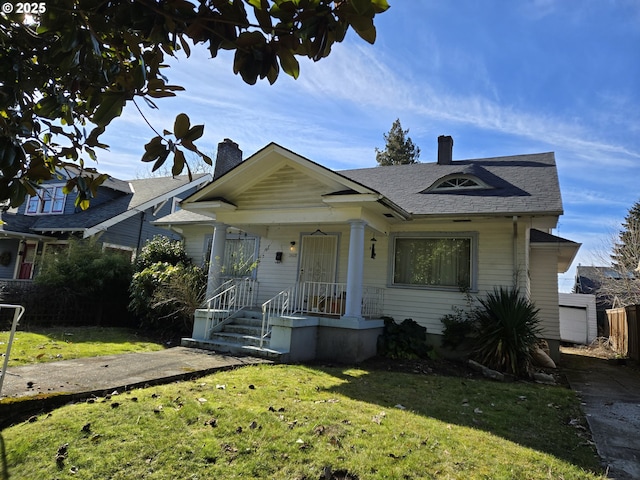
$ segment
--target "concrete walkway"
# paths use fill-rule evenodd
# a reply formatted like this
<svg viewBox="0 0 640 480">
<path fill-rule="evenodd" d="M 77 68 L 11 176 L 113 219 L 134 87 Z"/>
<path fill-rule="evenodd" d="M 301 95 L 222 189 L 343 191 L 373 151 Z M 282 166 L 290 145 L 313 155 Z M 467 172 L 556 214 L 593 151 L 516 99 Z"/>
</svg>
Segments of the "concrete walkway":
<svg viewBox="0 0 640 480">
<path fill-rule="evenodd" d="M 271 363 L 267 360 L 251 357 L 232 356 L 182 347 L 177 347 L 161 351 L 104 356 L 35 364 L 17 367 L 9 367 L 6 373 L 0 399 L 0 428 L 33 412 L 55 408 L 70 401 L 132 388 L 164 383 L 206 375 L 217 371 L 230 369 L 250 364 Z M 29 402 L 7 402 L 7 400 L 24 398 L 31 397 Z"/>
<path fill-rule="evenodd" d="M 562 353 L 561 366 L 572 389 L 578 393 L 582 401 L 582 407 L 590 427 L 599 454 L 605 464 L 609 477 L 619 480 L 640 480 L 640 369 L 606 360 L 585 356 Z"/>
</svg>

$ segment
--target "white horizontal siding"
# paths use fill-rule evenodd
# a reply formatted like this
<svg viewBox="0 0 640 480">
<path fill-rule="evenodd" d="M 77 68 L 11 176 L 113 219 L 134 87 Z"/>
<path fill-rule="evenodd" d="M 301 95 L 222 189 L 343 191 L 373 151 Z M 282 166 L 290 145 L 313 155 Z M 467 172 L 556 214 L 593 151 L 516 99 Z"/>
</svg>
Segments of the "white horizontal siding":
<svg viewBox="0 0 640 480">
<path fill-rule="evenodd" d="M 332 192 L 327 187 L 321 184 L 315 179 L 289 166 L 285 166 L 272 175 L 243 192 L 241 196 L 235 201 L 239 210 L 248 209 L 288 208 L 294 206 L 298 208 L 322 205 L 321 199 L 322 195 Z"/>
<path fill-rule="evenodd" d="M 540 311 L 539 316 L 544 338 L 555 340 L 560 340 L 559 314 L 559 299 L 557 279 L 557 257 L 555 253 L 551 251 L 543 249 L 532 248 L 530 255 L 530 268 L 531 300 Z"/>
<path fill-rule="evenodd" d="M 471 292 L 472 297 L 483 296 L 489 291 L 493 291 L 495 286 L 511 286 L 513 282 L 513 231 L 511 221 L 483 221 L 464 223 L 443 222 L 439 223 L 429 223 L 426 232 L 424 224 L 413 225 L 409 228 L 403 228 L 402 232 L 448 233 L 463 232 L 472 232 L 477 234 L 477 292 Z M 441 318 L 445 315 L 453 313 L 453 306 L 468 309 L 466 295 L 459 291 L 417 288 L 388 287 L 385 293 L 385 306 L 384 313 L 399 321 L 410 318 L 427 328 L 428 333 L 442 334 Z M 375 263 L 384 256 L 385 274 L 384 284 L 389 285 L 388 273 L 392 268 L 389 258 L 392 254 L 387 237 L 384 242 L 386 248 L 380 249 Z M 524 235 L 519 235 L 519 251 L 525 251 Z M 381 270 L 378 266 L 376 274 L 380 276 Z M 365 283 L 369 282 L 369 278 L 366 274 Z M 525 258 L 519 254 L 519 260 Z"/>
</svg>

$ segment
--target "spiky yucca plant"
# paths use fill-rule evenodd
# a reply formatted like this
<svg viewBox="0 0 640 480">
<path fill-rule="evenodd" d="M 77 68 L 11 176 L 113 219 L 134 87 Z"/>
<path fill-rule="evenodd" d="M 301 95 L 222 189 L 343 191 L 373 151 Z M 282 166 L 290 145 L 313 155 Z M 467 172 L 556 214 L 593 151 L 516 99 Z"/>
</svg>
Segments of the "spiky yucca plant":
<svg viewBox="0 0 640 480">
<path fill-rule="evenodd" d="M 476 317 L 478 332 L 475 342 L 474 355 L 479 362 L 488 367 L 499 371 L 521 376 L 527 375 L 531 365 L 531 352 L 537 343 L 541 330 L 539 326 L 539 310 L 528 300 L 521 295 L 518 288 L 496 288 L 483 299 L 479 299 L 481 306 L 476 313 Z"/>
</svg>

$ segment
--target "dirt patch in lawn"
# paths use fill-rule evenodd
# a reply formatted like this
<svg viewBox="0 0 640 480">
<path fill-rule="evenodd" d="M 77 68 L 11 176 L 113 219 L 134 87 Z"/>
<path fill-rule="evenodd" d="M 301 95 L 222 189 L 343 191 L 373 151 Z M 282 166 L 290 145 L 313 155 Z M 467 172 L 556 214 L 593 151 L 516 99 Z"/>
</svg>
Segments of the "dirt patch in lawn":
<svg viewBox="0 0 640 480">
<path fill-rule="evenodd" d="M 465 363 L 461 360 L 459 361 L 439 359 L 392 359 L 384 357 L 374 357 L 362 363 L 362 367 L 378 370 L 383 370 L 417 374 L 452 376 L 457 377 L 478 377 L 482 375 L 473 370 Z"/>
</svg>

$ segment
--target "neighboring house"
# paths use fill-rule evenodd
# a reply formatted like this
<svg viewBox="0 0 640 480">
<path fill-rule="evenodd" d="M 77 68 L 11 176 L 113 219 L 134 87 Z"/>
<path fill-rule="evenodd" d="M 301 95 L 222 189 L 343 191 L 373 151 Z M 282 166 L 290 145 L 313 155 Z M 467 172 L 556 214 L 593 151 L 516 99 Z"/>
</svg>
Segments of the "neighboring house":
<svg viewBox="0 0 640 480">
<path fill-rule="evenodd" d="M 42 184 L 37 196 L 30 197 L 17 209 L 3 211 L 1 216 L 3 223 L 0 227 L 0 279 L 13 279 L 28 280 L 33 277 L 37 259 L 48 250 L 65 244 L 71 235 L 81 238 L 97 238 L 105 249 L 118 250 L 132 259 L 147 239 L 157 235 L 167 235 L 167 231 L 153 225 L 151 221 L 177 210 L 179 201 L 194 193 L 197 189 L 211 180 L 211 174 L 199 174 L 190 179 L 186 176 L 153 178 L 124 181 L 109 177 L 99 188 L 87 211 L 75 206 L 76 191 L 67 195 L 63 193 L 64 179 L 50 181 Z"/>
<path fill-rule="evenodd" d="M 241 271 L 250 279 L 251 303 L 262 305 L 268 327 L 261 334 L 272 333 L 259 343 L 283 354 L 287 360 L 327 359 L 360 360 L 375 353 L 375 341 L 382 329 L 381 316 L 392 316 L 399 322 L 409 317 L 425 327 L 433 342 L 439 342 L 443 327 L 440 319 L 455 307 L 466 308 L 465 290 L 480 298 L 498 286 L 516 286 L 538 306 L 544 335 L 557 361 L 560 338 L 557 274 L 567 271 L 580 245 L 550 234 L 563 211 L 554 153 L 549 153 L 454 161 L 452 157 L 453 138 L 441 136 L 439 140 L 438 162 L 334 171 L 273 143 L 243 161 L 238 146 L 227 140 L 226 147 L 237 150 L 235 166 L 226 166 L 209 185 L 182 201 L 183 211 L 156 221 L 183 235 L 187 251 L 196 261 L 211 258 L 208 293 L 220 300 L 232 283 L 223 283 L 233 270 L 258 261 L 257 268 Z M 233 318 L 216 319 L 215 300 L 208 314 L 197 314 L 192 338 L 184 344 L 206 346 Z"/>
<path fill-rule="evenodd" d="M 607 309 L 622 306 L 609 293 L 605 293 L 601 290 L 603 282 L 619 282 L 632 281 L 635 277 L 635 272 L 628 272 L 625 279 L 620 272 L 614 268 L 602 266 L 589 266 L 577 265 L 576 272 L 575 282 L 573 290 L 575 294 L 590 294 L 595 295 L 597 316 L 598 336 L 609 336 L 609 327 L 606 312 Z"/>
</svg>

